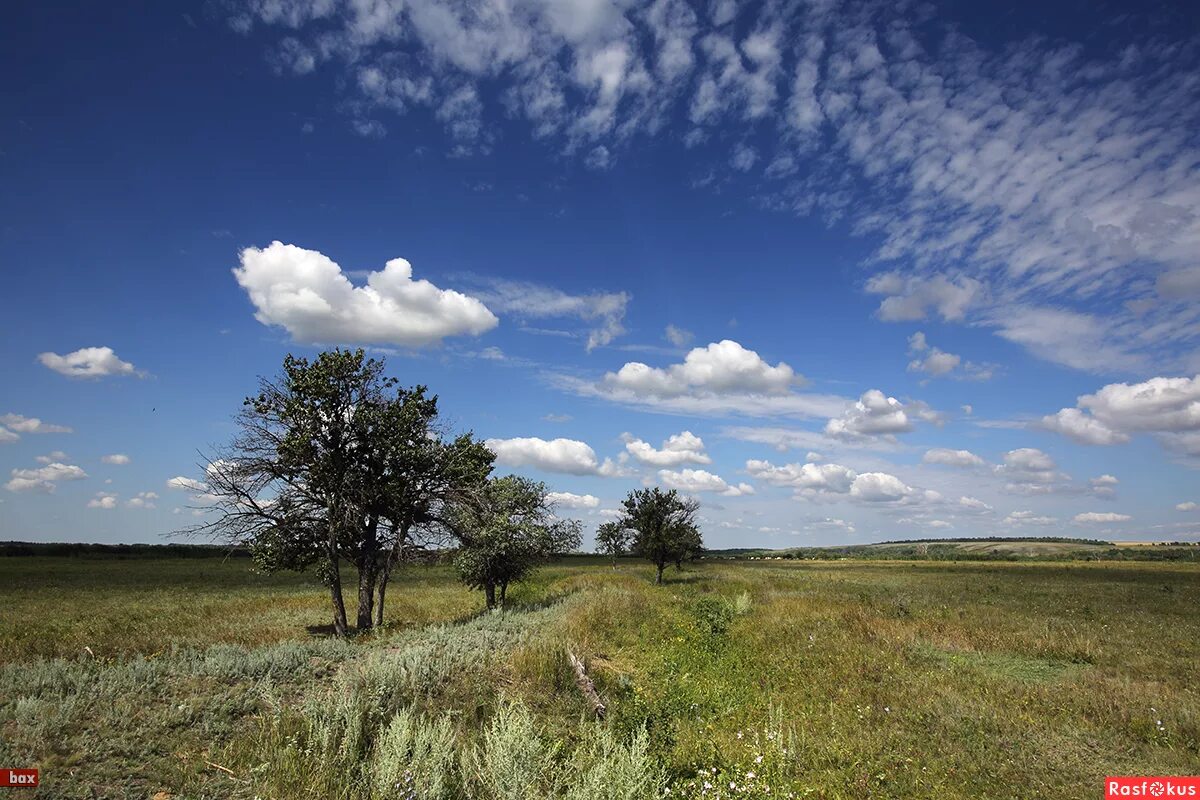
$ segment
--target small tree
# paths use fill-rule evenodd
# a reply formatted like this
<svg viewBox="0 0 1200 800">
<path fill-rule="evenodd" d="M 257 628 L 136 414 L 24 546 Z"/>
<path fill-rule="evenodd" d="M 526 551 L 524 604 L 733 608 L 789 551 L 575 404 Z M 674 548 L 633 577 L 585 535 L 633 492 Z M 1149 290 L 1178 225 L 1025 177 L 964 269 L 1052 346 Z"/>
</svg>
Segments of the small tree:
<svg viewBox="0 0 1200 800">
<path fill-rule="evenodd" d="M 443 441 L 430 429 L 397 460 L 385 489 L 384 515 L 387 525 L 381 534 L 379 558 L 375 625 L 382 625 L 384 618 L 384 601 L 392 570 L 408 556 L 431 546 L 446 546 L 456 537 L 454 509 L 473 499 L 484 485 L 491 471 L 495 455 L 470 434 L 463 434 L 448 442 Z"/>
<path fill-rule="evenodd" d="M 627 554 L 629 550 L 632 536 L 632 532 L 617 522 L 612 521 L 603 523 L 598 527 L 596 535 L 596 548 L 597 552 L 611 557 L 613 569 L 615 569 L 617 558 Z"/>
<path fill-rule="evenodd" d="M 478 498 L 460 505 L 456 531 L 462 545 L 455 557 L 455 564 L 461 580 L 470 587 L 484 590 L 488 609 L 504 606 L 508 584 L 523 579 L 529 572 L 555 555 L 577 548 L 580 542 L 580 526 L 577 521 L 556 519 L 551 512 L 545 485 L 522 477 L 512 475 L 488 480 Z"/>
<path fill-rule="evenodd" d="M 633 531 L 631 551 L 654 563 L 656 570 L 655 584 L 662 584 L 664 567 L 669 563 L 681 563 L 684 559 L 693 557 L 703 550 L 703 542 L 695 519 L 699 506 L 698 501 L 681 498 L 675 489 L 664 492 L 656 487 L 631 492 L 623 502 L 624 515 L 616 524 Z"/>
<path fill-rule="evenodd" d="M 682 570 L 683 561 L 690 561 L 700 556 L 704 550 L 702 538 L 698 528 L 694 526 L 684 531 L 675 554 L 674 562 L 678 570 Z"/>
</svg>

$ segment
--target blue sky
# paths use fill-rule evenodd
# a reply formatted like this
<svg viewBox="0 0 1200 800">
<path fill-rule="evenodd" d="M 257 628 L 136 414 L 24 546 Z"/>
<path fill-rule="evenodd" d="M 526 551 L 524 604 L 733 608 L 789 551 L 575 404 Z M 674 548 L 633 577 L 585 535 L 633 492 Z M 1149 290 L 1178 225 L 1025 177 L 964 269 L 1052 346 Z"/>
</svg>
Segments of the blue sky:
<svg viewBox="0 0 1200 800">
<path fill-rule="evenodd" d="M 150 542 L 204 514 L 202 454 L 229 439 L 240 400 L 288 354 L 359 344 L 387 354 L 391 373 L 437 391 L 449 422 L 489 440 L 507 469 L 547 480 L 564 510 L 595 528 L 631 488 L 658 483 L 699 496 L 709 545 L 778 547 L 928 536 L 1065 535 L 1129 539 L 1196 539 L 1200 530 L 1200 24 L 1186 4 L 995 4 L 645 2 L 234 0 L 155 7 L 8 3 L 0 14 L 9 45 L 0 55 L 6 101 L 0 111 L 0 306 L 7 333 L 0 342 L 0 539 Z"/>
</svg>

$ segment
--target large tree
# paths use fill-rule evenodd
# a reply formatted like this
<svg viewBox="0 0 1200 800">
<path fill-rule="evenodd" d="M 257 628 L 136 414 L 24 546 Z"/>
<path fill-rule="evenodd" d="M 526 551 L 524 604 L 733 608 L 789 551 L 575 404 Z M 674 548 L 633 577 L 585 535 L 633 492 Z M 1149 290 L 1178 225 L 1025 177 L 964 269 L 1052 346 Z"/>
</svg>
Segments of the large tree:
<svg viewBox="0 0 1200 800">
<path fill-rule="evenodd" d="M 358 571 L 358 630 L 365 630 L 382 617 L 383 590 L 375 607 L 376 583 L 384 588 L 396 559 L 404 551 L 414 526 L 428 524 L 439 515 L 438 505 L 470 491 L 489 474 L 494 456 L 468 435 L 445 444 L 436 429 L 437 399 L 421 386 L 405 390 L 383 374 L 384 361 L 366 358 L 362 350 L 324 352 L 311 361 L 288 355 L 279 378 L 261 380 L 258 395 L 247 398 L 238 419 L 240 431 L 228 448 L 206 466 L 208 490 L 219 517 L 194 529 L 248 545 L 264 569 L 304 569 L 316 565 L 330 590 L 337 634 L 349 632 L 339 566 L 344 558 Z"/>
<path fill-rule="evenodd" d="M 632 531 L 631 551 L 656 565 L 656 584 L 662 584 L 664 567 L 670 563 L 680 564 L 684 559 L 693 558 L 703 550 L 703 542 L 695 519 L 699 506 L 697 501 L 680 497 L 674 489 L 665 492 L 656 487 L 631 492 L 623 502 L 623 515 L 617 522 L 620 528 Z"/>
<path fill-rule="evenodd" d="M 470 587 L 484 590 L 488 609 L 504 606 L 508 584 L 521 580 L 532 570 L 552 557 L 578 548 L 580 541 L 580 524 L 573 520 L 562 520 L 555 517 L 544 484 L 513 475 L 489 480 L 481 494 L 458 508 L 457 534 L 462 542 L 454 560 L 461 580 Z"/>
</svg>

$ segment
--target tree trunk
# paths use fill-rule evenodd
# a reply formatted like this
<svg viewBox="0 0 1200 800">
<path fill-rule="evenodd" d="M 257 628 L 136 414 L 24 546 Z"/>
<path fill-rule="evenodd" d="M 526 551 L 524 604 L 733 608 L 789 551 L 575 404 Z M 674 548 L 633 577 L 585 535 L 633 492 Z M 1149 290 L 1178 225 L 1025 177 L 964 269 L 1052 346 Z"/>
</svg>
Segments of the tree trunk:
<svg viewBox="0 0 1200 800">
<path fill-rule="evenodd" d="M 394 540 L 393 545 L 384 559 L 377 578 L 378 582 L 378 596 L 375 614 L 375 626 L 382 626 L 384 619 L 384 604 L 387 586 L 390 579 L 390 574 L 396 562 L 401 559 L 407 540 L 409 525 L 404 523 Z"/>
<path fill-rule="evenodd" d="M 492 581 L 485 584 L 485 592 L 487 607 L 490 610 L 494 609 L 496 605 L 496 598 L 495 585 Z"/>
<path fill-rule="evenodd" d="M 336 635 L 342 638 L 348 637 L 348 624 L 340 577 L 339 555 L 337 547 L 337 529 L 336 524 L 337 510 L 335 506 L 331 510 L 329 522 L 328 538 L 325 544 L 326 554 L 328 561 L 328 579 L 334 611 L 334 617 L 333 624 Z"/>
<path fill-rule="evenodd" d="M 330 567 L 329 585 L 334 613 L 333 626 L 336 635 L 342 638 L 348 637 L 348 628 L 347 615 L 343 596 L 338 562 L 335 554 Z"/>
<path fill-rule="evenodd" d="M 373 621 L 375 583 L 378 566 L 378 518 L 371 518 L 367 524 L 365 537 L 361 548 L 358 569 L 358 604 L 356 625 L 359 632 L 371 629 Z"/>
<path fill-rule="evenodd" d="M 656 585 L 661 585 L 663 582 L 663 575 L 665 564 L 662 562 L 658 562 L 656 565 L 656 579 L 655 581 Z"/>
<path fill-rule="evenodd" d="M 387 585 L 390 577 L 390 573 L 391 565 L 388 563 L 383 565 L 378 577 L 377 602 L 375 609 L 375 626 L 382 626 L 384 621 L 384 603 Z"/>
<path fill-rule="evenodd" d="M 500 583 L 499 604 L 500 608 L 505 608 L 507 585 L 508 587 L 508 581 L 503 581 Z"/>
<path fill-rule="evenodd" d="M 373 557 L 369 560 L 364 562 L 359 570 L 358 599 L 357 619 L 356 624 L 359 632 L 371 629 L 373 625 L 373 616 L 375 587 L 376 565 Z"/>
</svg>

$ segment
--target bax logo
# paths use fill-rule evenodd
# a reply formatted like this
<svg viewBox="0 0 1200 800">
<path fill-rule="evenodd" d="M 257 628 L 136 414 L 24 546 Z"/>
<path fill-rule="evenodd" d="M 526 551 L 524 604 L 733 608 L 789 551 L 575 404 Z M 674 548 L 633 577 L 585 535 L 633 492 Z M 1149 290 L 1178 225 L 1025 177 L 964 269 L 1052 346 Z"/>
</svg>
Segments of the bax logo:
<svg viewBox="0 0 1200 800">
<path fill-rule="evenodd" d="M 39 782 L 39 773 L 37 769 L 0 769 L 0 787 L 31 788 L 38 786 Z"/>
<path fill-rule="evenodd" d="M 1200 799 L 1200 776 L 1111 776 L 1105 778 L 1105 800 L 1113 800 L 1117 798 L 1195 798 Z"/>
</svg>

